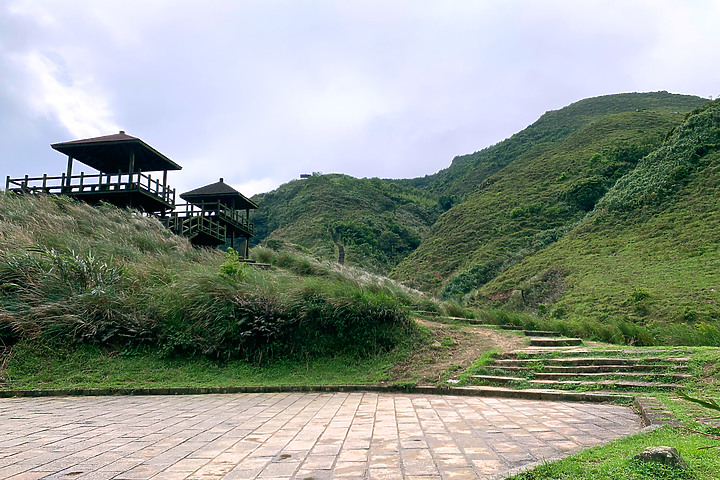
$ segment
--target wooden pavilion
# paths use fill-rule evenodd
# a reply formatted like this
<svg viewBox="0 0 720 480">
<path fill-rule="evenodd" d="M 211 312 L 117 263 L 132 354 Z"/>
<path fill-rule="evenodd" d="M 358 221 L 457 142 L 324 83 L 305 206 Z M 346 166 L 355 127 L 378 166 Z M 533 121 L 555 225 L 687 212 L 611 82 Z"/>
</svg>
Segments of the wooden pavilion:
<svg viewBox="0 0 720 480">
<path fill-rule="evenodd" d="M 138 138 L 127 135 L 123 130 L 117 134 L 53 144 L 52 148 L 68 156 L 67 171 L 60 176 L 50 177 L 46 174 L 41 177 L 12 179 L 8 176 L 6 180 L 6 190 L 29 193 L 65 194 L 90 203 L 104 201 L 122 207 L 130 207 L 150 213 L 163 213 L 173 210 L 175 205 L 175 190 L 170 188 L 167 183 L 167 173 L 171 170 L 181 170 L 180 166 Z M 100 173 L 87 175 L 83 172 L 78 175 L 73 175 L 73 167 L 74 159 L 98 171 Z M 152 178 L 149 172 L 162 172 L 161 178 Z"/>
<path fill-rule="evenodd" d="M 221 177 L 218 182 L 186 192 L 179 196 L 188 203 L 177 205 L 167 222 L 169 228 L 179 234 L 187 236 L 194 245 L 215 246 L 230 243 L 231 247 L 237 250 L 243 257 L 247 258 L 249 253 L 249 240 L 254 234 L 254 225 L 249 219 L 250 210 L 259 208 L 256 204 L 226 183 Z"/>
</svg>

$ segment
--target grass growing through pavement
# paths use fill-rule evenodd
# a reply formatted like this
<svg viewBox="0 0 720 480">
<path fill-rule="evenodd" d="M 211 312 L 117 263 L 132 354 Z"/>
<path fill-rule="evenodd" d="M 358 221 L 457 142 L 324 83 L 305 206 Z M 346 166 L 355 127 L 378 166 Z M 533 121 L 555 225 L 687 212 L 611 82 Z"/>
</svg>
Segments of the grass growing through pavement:
<svg viewBox="0 0 720 480">
<path fill-rule="evenodd" d="M 649 433 L 632 436 L 616 441 L 604 446 L 592 448 L 558 461 L 545 463 L 531 470 L 512 477 L 511 480 L 558 480 L 562 479 L 585 480 L 658 480 L 662 479 L 673 480 L 716 480 L 720 471 L 720 457 L 716 449 L 708 448 L 718 443 L 703 435 L 669 427 L 663 427 Z M 675 447 L 689 466 L 687 470 L 655 464 L 646 464 L 632 459 L 635 455 L 642 452 L 646 447 L 659 445 Z"/>
</svg>

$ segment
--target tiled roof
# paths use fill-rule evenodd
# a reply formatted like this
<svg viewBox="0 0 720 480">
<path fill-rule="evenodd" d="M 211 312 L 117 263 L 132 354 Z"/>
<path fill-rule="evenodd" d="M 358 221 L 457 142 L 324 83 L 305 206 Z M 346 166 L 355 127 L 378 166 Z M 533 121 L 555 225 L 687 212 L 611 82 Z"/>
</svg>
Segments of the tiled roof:
<svg viewBox="0 0 720 480">
<path fill-rule="evenodd" d="M 231 205 L 234 200 L 235 208 L 240 209 L 255 209 L 259 208 L 256 204 L 229 185 L 221 178 L 218 182 L 201 187 L 181 194 L 180 197 L 188 202 L 193 203 L 204 201 L 209 202 L 215 202 L 219 201 L 227 205 Z"/>
<path fill-rule="evenodd" d="M 52 144 L 52 148 L 73 158 L 103 173 L 128 173 L 131 152 L 135 153 L 134 171 L 154 171 L 179 170 L 183 168 L 138 138 L 128 135 L 122 131 L 117 134 Z"/>
</svg>

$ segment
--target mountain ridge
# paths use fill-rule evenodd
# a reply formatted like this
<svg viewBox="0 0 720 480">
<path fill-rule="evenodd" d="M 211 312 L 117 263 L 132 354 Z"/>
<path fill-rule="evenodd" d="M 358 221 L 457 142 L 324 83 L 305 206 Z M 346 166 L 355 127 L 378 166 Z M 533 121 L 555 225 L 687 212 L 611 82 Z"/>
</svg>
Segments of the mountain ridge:
<svg viewBox="0 0 720 480">
<path fill-rule="evenodd" d="M 702 98 L 665 92 L 615 94 L 581 100 L 558 110 L 546 112 L 536 122 L 502 142 L 473 153 L 455 157 L 450 166 L 434 174 L 412 179 L 356 179 L 343 174 L 319 175 L 287 183 L 272 192 L 252 197 L 261 206 L 255 217 L 259 242 L 271 246 L 294 244 L 299 249 L 321 258 L 339 260 L 342 252 L 347 263 L 388 275 L 409 285 L 457 299 L 560 238 L 587 214 L 620 177 L 631 171 L 639 160 L 663 142 L 669 132 L 683 122 L 686 113 L 708 101 Z"/>
</svg>

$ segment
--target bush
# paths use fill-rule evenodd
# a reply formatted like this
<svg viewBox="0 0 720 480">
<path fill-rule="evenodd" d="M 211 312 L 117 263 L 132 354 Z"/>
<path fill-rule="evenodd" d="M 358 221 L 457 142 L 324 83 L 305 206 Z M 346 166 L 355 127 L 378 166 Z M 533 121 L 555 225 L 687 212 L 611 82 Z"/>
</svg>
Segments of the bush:
<svg viewBox="0 0 720 480">
<path fill-rule="evenodd" d="M 561 195 L 561 199 L 569 204 L 581 209 L 585 211 L 589 211 L 593 209 L 596 203 L 604 194 L 607 188 L 606 179 L 596 176 L 589 177 L 578 180 L 568 187 Z"/>
<path fill-rule="evenodd" d="M 703 167 L 701 160 L 703 156 L 720 148 L 720 103 L 716 100 L 705 105 L 691 114 L 685 124 L 676 128 L 665 144 L 640 161 L 635 169 L 620 179 L 598 204 L 600 208 L 619 211 L 633 210 L 644 205 L 657 205 L 685 184 L 691 173 Z"/>
</svg>

